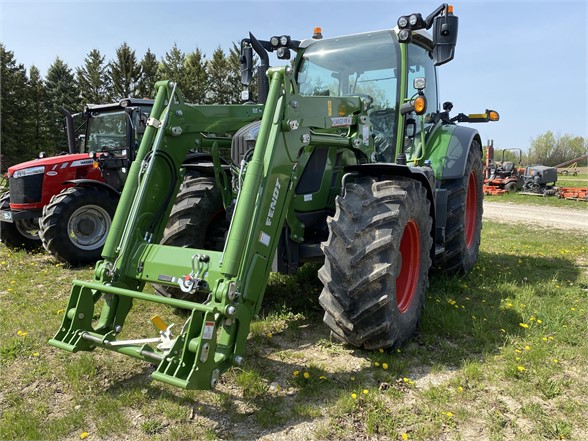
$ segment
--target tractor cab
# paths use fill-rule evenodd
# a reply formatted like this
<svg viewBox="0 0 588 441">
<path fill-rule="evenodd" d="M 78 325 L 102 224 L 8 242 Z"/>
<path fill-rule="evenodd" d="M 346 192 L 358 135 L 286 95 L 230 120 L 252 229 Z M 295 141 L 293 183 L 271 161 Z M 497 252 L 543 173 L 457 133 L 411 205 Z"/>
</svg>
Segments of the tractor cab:
<svg viewBox="0 0 588 441">
<path fill-rule="evenodd" d="M 134 158 L 152 106 L 153 100 L 128 98 L 116 103 L 104 104 L 88 104 L 82 112 L 72 115 L 66 111 L 62 111 L 66 117 L 66 128 L 70 152 L 85 153 L 96 162 L 97 167 L 101 170 L 104 181 L 120 192 L 124 184 L 128 167 Z M 78 126 L 74 127 L 75 123 L 81 121 Z"/>
</svg>

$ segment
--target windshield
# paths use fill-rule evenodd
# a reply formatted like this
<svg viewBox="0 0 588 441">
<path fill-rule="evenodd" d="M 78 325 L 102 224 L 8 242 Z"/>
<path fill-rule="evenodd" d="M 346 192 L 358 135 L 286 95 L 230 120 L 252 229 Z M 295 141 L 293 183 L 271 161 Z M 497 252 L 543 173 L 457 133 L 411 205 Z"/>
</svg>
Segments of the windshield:
<svg viewBox="0 0 588 441">
<path fill-rule="evenodd" d="M 89 118 L 86 140 L 87 151 L 111 151 L 122 150 L 128 148 L 128 127 L 129 119 L 125 111 L 117 111 L 104 113 L 92 112 Z"/>
<path fill-rule="evenodd" d="M 326 40 L 320 40 L 308 47 L 303 55 L 297 78 L 301 95 L 312 96 L 339 96 L 352 95 L 369 96 L 372 101 L 370 117 L 375 132 L 376 150 L 384 160 L 391 160 L 393 153 L 398 95 L 398 87 L 397 68 L 400 63 L 399 47 L 395 34 L 389 30 L 370 33 L 361 34 Z"/>
</svg>

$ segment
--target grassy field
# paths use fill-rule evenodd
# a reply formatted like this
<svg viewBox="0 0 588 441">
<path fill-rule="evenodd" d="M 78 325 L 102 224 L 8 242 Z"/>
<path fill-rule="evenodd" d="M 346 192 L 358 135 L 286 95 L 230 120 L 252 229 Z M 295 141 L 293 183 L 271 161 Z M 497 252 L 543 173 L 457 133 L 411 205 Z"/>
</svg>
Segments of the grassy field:
<svg viewBox="0 0 588 441">
<path fill-rule="evenodd" d="M 0 439 L 131 439 L 135 440 L 216 439 L 328 439 L 519 440 L 588 439 L 587 287 L 587 238 L 570 237 L 563 231 L 529 229 L 485 222 L 479 264 L 464 278 L 432 277 L 418 335 L 404 347 L 392 352 L 358 350 L 330 341 L 317 300 L 321 285 L 314 276 L 317 267 L 304 267 L 295 277 L 273 276 L 262 311 L 252 327 L 244 367 L 227 372 L 215 391 L 185 391 L 150 380 L 151 365 L 107 351 L 72 354 L 47 346 L 46 342 L 58 328 L 73 279 L 91 279 L 92 269 L 69 270 L 46 255 L 11 251 L 0 245 L 0 369 Z M 185 318 L 177 312 L 141 302 L 132 312 L 128 323 L 146 337 L 156 334 L 148 319 L 156 312 L 179 327 Z"/>
</svg>

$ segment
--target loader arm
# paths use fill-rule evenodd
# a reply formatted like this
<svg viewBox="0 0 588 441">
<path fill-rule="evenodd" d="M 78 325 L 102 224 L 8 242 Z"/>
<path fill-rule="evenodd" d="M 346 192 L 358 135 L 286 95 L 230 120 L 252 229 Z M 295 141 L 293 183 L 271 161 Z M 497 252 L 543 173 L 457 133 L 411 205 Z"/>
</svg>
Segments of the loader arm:
<svg viewBox="0 0 588 441">
<path fill-rule="evenodd" d="M 273 68 L 268 71 L 270 86 L 266 105 L 196 106 L 186 104 L 180 91 L 170 82 L 157 82 L 158 92 L 136 160 L 132 164 L 103 253 L 104 260 L 97 263 L 94 282 L 75 281 L 61 328 L 49 344 L 73 352 L 100 347 L 156 363 L 154 378 L 186 389 L 209 389 L 215 386 L 220 375 L 232 366 L 241 364 L 251 321 L 260 307 L 278 242 L 294 193 L 295 186 L 314 147 L 324 145 L 337 149 L 373 148 L 365 113 L 368 106 L 358 97 L 300 97 L 290 68 Z M 210 143 L 208 134 L 233 133 L 246 124 L 260 119 L 261 124 L 252 159 L 247 163 L 243 185 L 239 193 L 223 251 L 172 247 L 159 244 L 182 178 L 182 162 L 190 149 Z M 176 338 L 162 337 L 168 330 L 161 329 L 162 339 L 121 339 L 125 320 L 133 305 L 133 299 L 154 302 L 188 310 L 190 315 Z M 146 283 L 158 283 L 208 295 L 207 302 L 201 303 L 174 299 L 141 292 Z M 339 123 L 326 109 L 348 108 L 346 135 L 326 133 Z M 102 298 L 103 304 L 99 319 L 94 321 L 96 303 Z"/>
</svg>

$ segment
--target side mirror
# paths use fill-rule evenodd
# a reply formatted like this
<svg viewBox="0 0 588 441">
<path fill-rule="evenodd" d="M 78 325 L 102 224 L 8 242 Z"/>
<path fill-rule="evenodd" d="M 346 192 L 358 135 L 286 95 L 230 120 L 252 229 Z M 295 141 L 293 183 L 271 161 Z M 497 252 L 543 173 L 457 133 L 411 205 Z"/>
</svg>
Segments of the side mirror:
<svg viewBox="0 0 588 441">
<path fill-rule="evenodd" d="M 454 58 L 455 48 L 457 40 L 458 30 L 458 17 L 453 15 L 452 11 L 448 9 L 444 15 L 441 15 L 434 18 L 433 27 L 433 40 L 434 42 L 433 57 L 436 67 L 449 62 Z"/>
<path fill-rule="evenodd" d="M 241 83 L 245 86 L 249 86 L 252 80 L 253 72 L 253 58 L 252 47 L 247 40 L 242 40 L 241 44 L 240 67 L 241 79 Z"/>
</svg>

